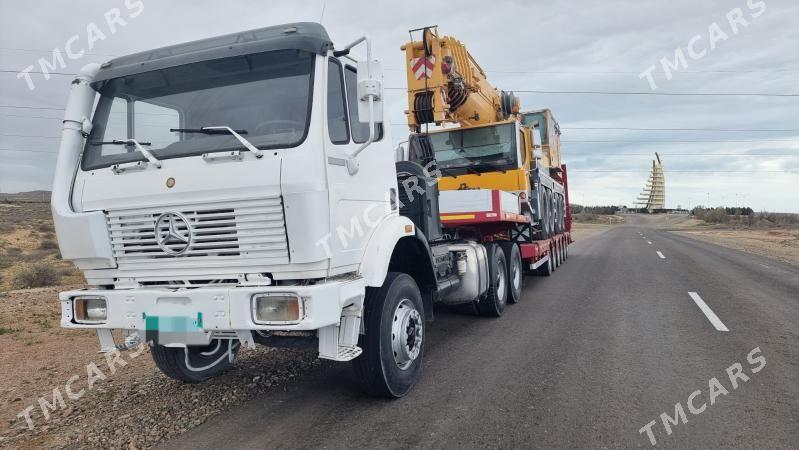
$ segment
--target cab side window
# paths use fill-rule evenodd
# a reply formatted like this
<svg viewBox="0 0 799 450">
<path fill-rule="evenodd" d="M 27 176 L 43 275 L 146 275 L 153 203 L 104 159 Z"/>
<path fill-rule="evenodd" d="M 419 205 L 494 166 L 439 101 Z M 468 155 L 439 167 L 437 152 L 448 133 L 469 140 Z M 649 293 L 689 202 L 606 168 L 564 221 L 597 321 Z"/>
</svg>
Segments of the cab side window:
<svg viewBox="0 0 799 450">
<path fill-rule="evenodd" d="M 345 70 L 345 74 L 347 93 L 347 97 L 349 108 L 349 115 L 353 139 L 355 143 L 363 143 L 367 141 L 369 136 L 369 123 L 360 123 L 358 112 L 357 85 L 357 74 L 356 69 L 350 66 L 346 66 Z M 375 136 L 374 141 L 382 140 L 383 132 L 382 124 L 375 124 Z"/>
<path fill-rule="evenodd" d="M 331 141 L 335 144 L 345 144 L 349 142 L 349 131 L 347 113 L 344 90 L 344 82 L 341 64 L 337 60 L 331 59 L 328 62 L 327 101 L 327 116 L 329 135 Z"/>
</svg>

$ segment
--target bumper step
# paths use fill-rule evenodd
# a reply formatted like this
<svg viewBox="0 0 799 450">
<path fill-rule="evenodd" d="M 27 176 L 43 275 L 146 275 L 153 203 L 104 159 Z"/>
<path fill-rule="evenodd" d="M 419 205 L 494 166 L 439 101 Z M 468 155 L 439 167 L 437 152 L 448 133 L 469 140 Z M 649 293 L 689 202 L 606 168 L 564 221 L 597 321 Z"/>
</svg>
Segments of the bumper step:
<svg viewBox="0 0 799 450">
<path fill-rule="evenodd" d="M 320 354 L 320 358 L 323 358 L 335 361 L 343 362 L 350 361 L 361 355 L 362 351 L 361 347 L 355 346 L 338 346 L 338 350 L 335 357 L 327 357 Z"/>
</svg>

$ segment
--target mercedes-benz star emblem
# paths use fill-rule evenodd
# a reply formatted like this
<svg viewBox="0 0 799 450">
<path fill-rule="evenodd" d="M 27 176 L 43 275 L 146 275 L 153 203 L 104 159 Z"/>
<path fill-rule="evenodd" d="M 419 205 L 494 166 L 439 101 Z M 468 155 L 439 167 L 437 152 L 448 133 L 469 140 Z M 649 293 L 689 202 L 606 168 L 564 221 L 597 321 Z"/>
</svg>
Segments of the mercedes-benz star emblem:
<svg viewBox="0 0 799 450">
<path fill-rule="evenodd" d="M 176 256 L 184 253 L 189 249 L 192 239 L 192 232 L 190 223 L 183 215 L 173 212 L 168 212 L 159 216 L 155 224 L 155 233 L 156 241 L 159 246 L 165 253 Z"/>
</svg>

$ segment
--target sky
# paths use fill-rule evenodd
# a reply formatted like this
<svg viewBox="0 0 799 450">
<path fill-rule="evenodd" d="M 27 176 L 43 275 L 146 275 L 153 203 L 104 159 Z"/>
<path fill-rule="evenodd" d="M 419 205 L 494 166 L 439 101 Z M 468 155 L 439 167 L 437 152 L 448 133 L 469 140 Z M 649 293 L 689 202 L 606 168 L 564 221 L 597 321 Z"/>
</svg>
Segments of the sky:
<svg viewBox="0 0 799 450">
<path fill-rule="evenodd" d="M 653 1 L 649 0 L 491 1 L 421 2 L 353 1 L 156 0 L 117 0 L 69 2 L 0 0 L 0 193 L 50 188 L 64 107 L 71 77 L 54 74 L 44 79 L 40 59 L 52 63 L 54 48 L 62 54 L 65 66 L 47 70 L 72 75 L 87 63 L 106 61 L 112 57 L 212 36 L 297 21 L 322 22 L 338 48 L 366 34 L 374 41 L 374 56 L 383 63 L 387 118 L 394 143 L 407 139 L 404 56 L 399 47 L 408 40 L 408 29 L 437 24 L 441 33 L 463 41 L 498 89 L 519 92 L 523 109 L 551 108 L 561 125 L 564 158 L 569 168 L 571 202 L 592 205 L 632 205 L 644 185 L 656 150 L 662 155 L 666 176 L 666 205 L 671 208 L 704 205 L 747 205 L 757 210 L 799 212 L 799 88 L 795 85 L 799 70 L 799 4 L 789 0 L 757 0 Z M 18 73 L 32 65 L 29 81 Z"/>
</svg>

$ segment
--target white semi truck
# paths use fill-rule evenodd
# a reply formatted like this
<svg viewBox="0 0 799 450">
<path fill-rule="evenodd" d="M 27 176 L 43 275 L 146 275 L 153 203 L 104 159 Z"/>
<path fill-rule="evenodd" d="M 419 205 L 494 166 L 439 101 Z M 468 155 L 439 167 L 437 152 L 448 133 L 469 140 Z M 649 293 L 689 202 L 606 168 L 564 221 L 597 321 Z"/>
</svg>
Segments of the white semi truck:
<svg viewBox="0 0 799 450">
<path fill-rule="evenodd" d="M 483 315 L 501 316 L 509 297 L 521 290 L 517 243 L 494 236 L 485 241 L 458 236 L 457 230 L 441 231 L 436 182 L 422 166 L 409 160 L 396 163 L 388 126 L 383 125 L 382 74 L 365 37 L 337 50 L 320 24 L 298 23 L 244 32 L 147 51 L 84 67 L 73 81 L 65 113 L 52 197 L 52 208 L 61 254 L 82 269 L 90 288 L 60 293 L 63 328 L 96 329 L 102 352 L 122 350 L 146 341 L 157 366 L 169 377 L 189 382 L 203 382 L 231 366 L 240 345 L 281 345 L 298 340 L 318 341 L 319 358 L 353 362 L 357 377 L 367 394 L 397 398 L 409 392 L 420 374 L 427 322 L 433 318 L 433 303 L 473 303 Z M 366 45 L 367 60 L 358 62 L 349 56 L 350 47 Z"/>
</svg>

